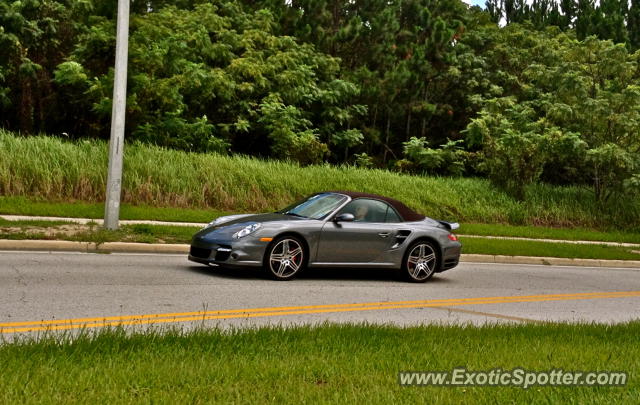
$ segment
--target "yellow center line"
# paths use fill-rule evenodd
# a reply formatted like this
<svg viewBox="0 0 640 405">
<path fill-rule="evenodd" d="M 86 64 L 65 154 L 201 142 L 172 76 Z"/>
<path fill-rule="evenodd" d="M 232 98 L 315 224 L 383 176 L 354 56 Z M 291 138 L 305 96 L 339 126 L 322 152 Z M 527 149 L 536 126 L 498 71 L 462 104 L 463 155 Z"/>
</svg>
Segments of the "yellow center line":
<svg viewBox="0 0 640 405">
<path fill-rule="evenodd" d="M 549 294 L 539 295 L 517 296 L 480 297 L 464 298 L 397 301 L 373 302 L 341 304 L 331 304 L 298 306 L 237 309 L 209 311 L 179 312 L 175 313 L 130 315 L 84 318 L 62 320 L 47 320 L 23 322 L 16 322 L 0 323 L 0 327 L 19 326 L 38 324 L 78 323 L 97 322 L 115 320 L 170 318 L 189 316 L 200 316 L 212 314 L 228 314 L 254 312 L 265 312 L 314 309 L 373 306 L 378 305 L 430 304 L 431 303 L 448 304 L 452 302 L 469 302 L 470 304 L 476 301 L 484 301 L 488 299 L 517 300 L 539 298 L 590 297 L 604 295 L 608 296 L 619 294 L 626 295 L 631 294 L 636 295 L 640 295 L 640 291 L 623 291 L 619 292 L 602 292 L 559 294 Z"/>
<path fill-rule="evenodd" d="M 200 321 L 222 319 L 246 318 L 291 315 L 380 310 L 388 309 L 419 308 L 473 305 L 575 300 L 639 297 L 640 291 L 622 291 L 620 292 L 604 292 L 518 296 L 479 297 L 469 298 L 376 302 L 344 304 L 309 305 L 303 306 L 275 307 L 186 312 L 158 314 L 149 314 L 71 319 L 0 323 L 0 333 L 7 333 L 88 328 L 127 325 L 137 325 Z"/>
</svg>

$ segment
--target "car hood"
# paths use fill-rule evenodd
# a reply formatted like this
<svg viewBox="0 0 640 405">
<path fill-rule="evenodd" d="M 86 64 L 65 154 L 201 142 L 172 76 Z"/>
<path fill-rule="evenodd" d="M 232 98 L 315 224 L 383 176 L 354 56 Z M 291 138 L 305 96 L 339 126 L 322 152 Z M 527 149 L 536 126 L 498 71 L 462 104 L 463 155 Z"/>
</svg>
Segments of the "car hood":
<svg viewBox="0 0 640 405">
<path fill-rule="evenodd" d="M 215 226 L 215 228 L 219 228 L 239 224 L 244 224 L 248 222 L 256 222 L 263 223 L 277 221 L 295 221 L 300 220 L 305 218 L 298 217 L 279 213 L 264 213 L 260 214 L 251 214 L 233 215 L 226 217 L 222 217 L 223 222 Z"/>
<path fill-rule="evenodd" d="M 266 223 L 280 221 L 298 221 L 307 219 L 290 215 L 286 215 L 279 213 L 264 213 L 262 214 L 249 214 L 233 215 L 219 218 L 223 221 L 215 226 L 208 226 L 196 233 L 195 238 L 208 239 L 229 239 L 236 232 L 237 232 L 246 226 L 253 223 Z"/>
</svg>

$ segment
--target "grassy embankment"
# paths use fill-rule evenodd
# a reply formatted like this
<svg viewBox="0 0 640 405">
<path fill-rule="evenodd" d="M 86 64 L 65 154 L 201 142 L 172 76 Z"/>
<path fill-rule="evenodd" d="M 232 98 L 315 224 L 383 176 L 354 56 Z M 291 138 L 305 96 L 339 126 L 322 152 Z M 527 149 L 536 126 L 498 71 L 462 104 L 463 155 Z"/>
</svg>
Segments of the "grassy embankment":
<svg viewBox="0 0 640 405">
<path fill-rule="evenodd" d="M 621 200 L 619 206 L 605 210 L 597 207 L 589 188 L 536 185 L 529 187 L 525 202 L 517 201 L 495 188 L 487 180 L 472 178 L 447 178 L 404 175 L 383 170 L 360 169 L 348 166 L 337 167 L 326 165 L 303 167 L 282 161 L 268 161 L 238 156 L 231 157 L 212 154 L 200 154 L 166 150 L 148 145 L 132 144 L 126 146 L 123 183 L 123 202 L 136 206 L 164 207 L 153 215 L 176 216 L 184 220 L 206 221 L 212 215 L 201 216 L 194 211 L 175 211 L 176 208 L 236 212 L 261 212 L 274 210 L 287 205 L 293 200 L 320 190 L 348 189 L 372 192 L 395 197 L 431 217 L 473 223 L 597 228 L 610 231 L 614 223 L 628 231 L 640 231 L 640 201 Z M 104 198 L 107 157 L 107 146 L 105 142 L 87 140 L 73 143 L 50 137 L 19 137 L 0 130 L 0 196 L 26 196 L 48 201 L 98 203 Z M 130 208 L 132 218 L 141 214 Z"/>
<path fill-rule="evenodd" d="M 640 362 L 640 322 L 613 326 L 568 324 L 489 326 L 444 326 L 434 325 L 404 328 L 366 325 L 329 325 L 313 327 L 247 329 L 238 331 L 202 330 L 185 334 L 149 332 L 129 335 L 119 329 L 71 339 L 54 338 L 0 346 L 0 362 L 3 366 L 3 376 L 0 380 L 0 403 L 112 403 L 131 402 L 154 403 L 403 403 L 569 403 L 581 404 L 602 403 L 637 404 L 640 397 Z M 626 387 L 567 387 L 537 386 L 526 389 L 515 387 L 400 387 L 397 382 L 399 371 L 444 371 L 463 366 L 472 371 L 496 369 L 509 370 L 519 367 L 535 371 L 562 369 L 566 371 L 625 371 L 629 376 Z"/>
</svg>

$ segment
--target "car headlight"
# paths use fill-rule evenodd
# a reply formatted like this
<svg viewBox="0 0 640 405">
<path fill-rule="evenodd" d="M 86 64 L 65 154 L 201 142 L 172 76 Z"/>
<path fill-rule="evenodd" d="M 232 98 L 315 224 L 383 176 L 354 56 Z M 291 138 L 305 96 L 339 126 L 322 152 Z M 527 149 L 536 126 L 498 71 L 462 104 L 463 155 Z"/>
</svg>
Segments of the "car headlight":
<svg viewBox="0 0 640 405">
<path fill-rule="evenodd" d="M 260 228 L 262 224 L 258 223 L 248 225 L 239 231 L 233 234 L 233 238 L 238 239 L 246 236 L 254 232 Z"/>
</svg>

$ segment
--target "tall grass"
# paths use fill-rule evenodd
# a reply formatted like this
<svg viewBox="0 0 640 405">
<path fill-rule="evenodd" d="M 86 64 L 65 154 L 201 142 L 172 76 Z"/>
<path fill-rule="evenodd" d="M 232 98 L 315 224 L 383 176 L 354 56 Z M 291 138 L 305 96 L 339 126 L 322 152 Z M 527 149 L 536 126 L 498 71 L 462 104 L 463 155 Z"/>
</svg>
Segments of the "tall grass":
<svg viewBox="0 0 640 405">
<path fill-rule="evenodd" d="M 357 324 L 262 328 L 230 330 L 212 329 L 182 333 L 178 331 L 127 334 L 122 328 L 78 336 L 56 337 L 0 345 L 0 361 L 3 373 L 0 383 L 0 404 L 140 403 L 329 404 L 420 404 L 424 403 L 477 404 L 637 404 L 640 397 L 639 322 L 617 325 L 576 324 L 457 326 L 430 325 L 405 328 Z M 522 368 L 535 372 L 561 369 L 566 372 L 612 371 L 629 373 L 625 387 L 586 387 L 538 386 L 525 389 L 518 387 L 400 387 L 397 381 L 398 371 L 450 371 L 460 366 L 472 371 Z"/>
<path fill-rule="evenodd" d="M 293 200 L 317 191 L 343 189 L 378 193 L 399 199 L 423 213 L 433 217 L 470 222 L 604 227 L 612 223 L 628 228 L 640 226 L 640 201 L 627 201 L 625 206 L 604 211 L 598 207 L 588 189 L 576 187 L 561 187 L 538 184 L 530 187 L 525 202 L 515 200 L 491 185 L 487 180 L 474 178 L 451 178 L 412 176 L 376 169 L 372 170 L 345 166 L 322 165 L 303 167 L 287 162 L 261 160 L 249 157 L 191 153 L 140 144 L 128 144 L 125 148 L 123 183 L 123 202 L 161 206 L 211 208 L 226 211 L 268 211 L 287 205 Z M 107 142 L 88 140 L 69 142 L 46 136 L 22 137 L 0 130 L 0 195 L 32 196 L 55 200 L 103 201 L 105 191 L 107 160 Z"/>
</svg>

